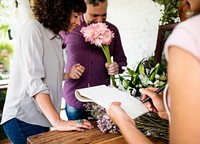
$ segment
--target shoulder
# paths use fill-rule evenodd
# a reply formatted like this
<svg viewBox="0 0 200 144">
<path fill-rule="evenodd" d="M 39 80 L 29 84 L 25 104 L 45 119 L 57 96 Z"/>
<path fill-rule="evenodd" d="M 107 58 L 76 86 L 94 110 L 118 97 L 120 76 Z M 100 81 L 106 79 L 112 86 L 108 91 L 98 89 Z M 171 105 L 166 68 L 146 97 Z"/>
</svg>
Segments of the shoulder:
<svg viewBox="0 0 200 144">
<path fill-rule="evenodd" d="M 108 28 L 114 32 L 118 32 L 118 28 L 113 24 L 107 21 L 105 22 L 108 26 Z"/>
<path fill-rule="evenodd" d="M 171 35 L 172 38 L 170 39 L 174 38 L 172 39 L 179 39 L 183 40 L 187 42 L 190 41 L 190 42 L 199 41 L 200 33 L 200 26 L 199 28 L 200 22 L 200 15 L 199 15 L 191 17 L 187 20 L 180 23 L 176 26 Z"/>
<path fill-rule="evenodd" d="M 195 56 L 200 58 L 200 52 L 199 54 L 200 48 L 200 43 L 199 39 L 200 35 L 200 26 L 199 28 L 200 22 L 200 15 L 198 15 L 178 24 L 174 29 L 172 33 L 168 38 L 165 44 L 165 52 L 167 60 L 168 58 L 168 49 L 173 45 L 183 49 L 191 53 Z"/>
<path fill-rule="evenodd" d="M 41 36 L 42 38 L 43 32 L 44 34 L 46 28 L 38 21 L 34 19 L 28 19 L 23 25 L 21 29 L 20 34 L 22 36 L 27 36 L 27 34 L 34 36 L 33 35 Z"/>
<path fill-rule="evenodd" d="M 84 25 L 78 25 L 80 26 L 76 26 L 72 32 L 68 33 L 64 31 L 63 31 L 59 33 L 61 36 L 65 43 L 66 44 L 70 42 L 70 43 L 73 42 L 80 42 L 84 39 L 82 33 L 80 31 L 83 26 Z"/>
<path fill-rule="evenodd" d="M 192 17 L 180 23 L 179 26 L 184 25 L 190 25 L 199 26 L 200 22 L 200 14 L 197 15 Z"/>
<path fill-rule="evenodd" d="M 187 20 L 182 22 L 175 27 L 175 31 L 178 31 L 180 29 L 186 31 L 190 33 L 196 33 L 200 35 L 200 26 L 199 28 L 200 22 L 200 14 L 196 16 L 194 16 L 192 17 Z"/>
<path fill-rule="evenodd" d="M 25 28 L 29 29 L 33 29 L 37 28 L 40 29 L 44 29 L 43 25 L 38 21 L 34 19 L 28 19 L 24 24 L 22 27 L 22 29 L 26 29 Z"/>
<path fill-rule="evenodd" d="M 42 37 L 49 35 L 47 36 L 52 36 L 53 38 L 53 34 L 54 35 L 52 31 L 46 28 L 38 21 L 34 19 L 30 19 L 26 21 L 22 27 L 20 32 L 20 36 L 22 37 L 26 37 L 28 33 L 30 35 L 28 36 L 35 37 L 39 37 L 44 38 Z"/>
</svg>

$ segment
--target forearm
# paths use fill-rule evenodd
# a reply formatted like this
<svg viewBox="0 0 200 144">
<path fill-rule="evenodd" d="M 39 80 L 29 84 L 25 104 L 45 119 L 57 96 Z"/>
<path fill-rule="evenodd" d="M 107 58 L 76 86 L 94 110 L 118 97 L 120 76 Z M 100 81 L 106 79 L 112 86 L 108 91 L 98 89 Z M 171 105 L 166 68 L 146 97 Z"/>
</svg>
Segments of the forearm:
<svg viewBox="0 0 200 144">
<path fill-rule="evenodd" d="M 50 122 L 53 126 L 54 127 L 56 127 L 59 123 L 61 120 L 60 116 L 59 115 L 54 107 L 48 94 L 37 94 L 35 97 L 35 99 L 39 107 Z"/>
<path fill-rule="evenodd" d="M 65 80 L 69 79 L 69 73 L 64 73 L 63 80 Z"/>
<path fill-rule="evenodd" d="M 129 121 L 125 121 L 127 122 L 121 122 L 123 123 L 118 125 L 120 129 L 123 136 L 128 144 L 140 144 L 138 143 L 147 144 L 152 144 L 152 143 L 149 139 L 145 137 L 143 133 L 142 133 L 137 129 L 135 125 Z"/>
</svg>

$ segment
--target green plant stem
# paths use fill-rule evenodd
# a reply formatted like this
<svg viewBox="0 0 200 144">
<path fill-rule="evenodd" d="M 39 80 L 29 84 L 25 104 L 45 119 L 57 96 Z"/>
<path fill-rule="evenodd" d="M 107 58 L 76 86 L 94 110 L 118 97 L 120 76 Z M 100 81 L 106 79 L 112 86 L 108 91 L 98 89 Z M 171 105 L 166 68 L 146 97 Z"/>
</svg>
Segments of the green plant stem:
<svg viewBox="0 0 200 144">
<path fill-rule="evenodd" d="M 153 137 L 157 137 L 162 138 L 168 140 L 169 138 L 169 128 L 168 121 L 166 120 L 161 119 L 157 114 L 150 112 L 148 113 L 147 113 L 135 119 L 136 127 L 142 132 L 146 135 L 148 136 L 151 135 Z"/>
<path fill-rule="evenodd" d="M 159 126 L 159 127 L 153 124 L 147 124 L 139 122 L 136 122 L 138 128 L 140 128 L 149 129 L 147 128 L 151 129 L 155 128 L 155 129 L 164 131 L 168 131 L 168 127 L 163 126 Z M 147 122 L 146 121 L 146 123 L 147 123 Z"/>
<path fill-rule="evenodd" d="M 113 63 L 111 62 L 111 58 L 109 48 L 109 46 L 104 44 L 102 45 L 102 49 L 104 53 L 104 54 L 106 57 L 108 64 L 109 64 Z M 111 76 L 111 81 L 113 86 L 116 87 L 117 87 L 116 80 L 115 82 L 115 77 L 113 76 Z"/>
</svg>

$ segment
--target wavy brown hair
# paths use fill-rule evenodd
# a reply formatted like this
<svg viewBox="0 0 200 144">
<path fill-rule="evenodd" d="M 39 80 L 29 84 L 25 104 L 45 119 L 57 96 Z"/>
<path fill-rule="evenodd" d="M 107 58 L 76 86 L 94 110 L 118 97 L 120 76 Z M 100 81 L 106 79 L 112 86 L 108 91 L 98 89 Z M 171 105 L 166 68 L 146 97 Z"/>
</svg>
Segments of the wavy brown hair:
<svg viewBox="0 0 200 144">
<path fill-rule="evenodd" d="M 58 32 L 62 30 L 68 31 L 67 30 L 69 29 L 71 14 L 72 16 L 72 12 L 83 13 L 87 12 L 86 11 L 86 6 L 84 0 L 35 0 L 34 3 L 33 12 L 35 17 L 39 22 L 43 24 L 43 26 L 50 29 L 51 30 L 56 34 L 60 33 Z"/>
</svg>

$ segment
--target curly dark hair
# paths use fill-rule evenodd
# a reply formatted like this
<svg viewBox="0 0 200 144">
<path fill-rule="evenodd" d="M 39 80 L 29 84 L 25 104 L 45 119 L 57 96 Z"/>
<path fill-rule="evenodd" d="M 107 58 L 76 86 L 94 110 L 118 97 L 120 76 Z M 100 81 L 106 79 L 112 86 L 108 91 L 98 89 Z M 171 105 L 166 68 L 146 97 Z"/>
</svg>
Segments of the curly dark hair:
<svg viewBox="0 0 200 144">
<path fill-rule="evenodd" d="M 85 0 L 86 5 L 87 4 L 90 4 L 94 6 L 98 6 L 100 2 L 103 3 L 108 0 Z"/>
<path fill-rule="evenodd" d="M 51 30 L 56 34 L 57 34 L 62 30 L 63 30 L 67 31 L 69 27 L 70 23 L 70 19 L 72 14 L 72 12 L 83 13 L 87 12 L 86 11 L 86 6 L 84 0 L 35 0 L 34 3 L 33 12 L 35 17 L 39 22 L 43 24 L 43 26 L 50 29 Z"/>
</svg>

